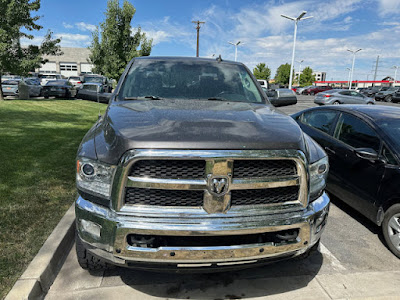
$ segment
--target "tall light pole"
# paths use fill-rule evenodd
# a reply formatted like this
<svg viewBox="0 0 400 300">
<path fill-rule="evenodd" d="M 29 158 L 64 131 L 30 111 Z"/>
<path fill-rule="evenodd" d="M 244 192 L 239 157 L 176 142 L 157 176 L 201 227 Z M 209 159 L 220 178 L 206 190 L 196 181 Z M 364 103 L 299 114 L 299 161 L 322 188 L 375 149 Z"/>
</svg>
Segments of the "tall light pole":
<svg viewBox="0 0 400 300">
<path fill-rule="evenodd" d="M 304 60 L 297 61 L 299 64 L 299 70 L 298 83 L 300 86 L 300 78 L 301 74 L 302 70 L 301 72 L 301 65 L 303 61 L 304 63 Z"/>
<path fill-rule="evenodd" d="M 348 49 L 347 51 L 351 52 L 353 55 L 352 65 L 351 72 L 350 80 L 349 89 L 350 90 L 352 86 L 352 81 L 354 70 L 355 58 L 355 54 L 363 49 L 361 49 L 361 48 L 357 50 L 352 50 Z"/>
<path fill-rule="evenodd" d="M 240 43 L 241 45 L 241 41 L 235 42 L 237 43 L 229 42 L 229 41 L 227 42 L 235 47 L 235 59 L 233 60 L 237 61 L 237 48 Z M 243 43 L 242 44 L 243 46 Z"/>
<path fill-rule="evenodd" d="M 394 65 L 396 66 L 391 67 L 395 69 L 394 81 L 393 86 L 394 87 L 396 83 L 397 71 L 398 70 L 400 66 L 398 66 Z"/>
<path fill-rule="evenodd" d="M 196 57 L 199 57 L 199 32 L 201 27 L 200 24 L 204 24 L 206 22 L 199 21 L 200 20 L 196 21 L 193 21 L 191 22 L 197 24 L 196 28 L 197 32 L 197 42 L 196 53 Z"/>
<path fill-rule="evenodd" d="M 293 49 L 292 53 L 292 57 L 290 73 L 289 84 L 289 89 L 293 88 L 292 87 L 293 68 L 295 55 L 295 49 L 297 30 L 297 25 L 300 20 L 303 20 L 312 18 L 312 16 L 307 17 L 303 18 L 304 16 L 307 12 L 305 11 L 303 11 L 297 18 L 291 17 L 284 15 L 281 14 L 282 17 L 286 18 L 295 22 L 294 33 Z"/>
<path fill-rule="evenodd" d="M 346 68 L 347 71 L 348 69 L 348 78 L 347 82 L 348 86 L 350 86 L 350 82 L 351 68 Z"/>
</svg>

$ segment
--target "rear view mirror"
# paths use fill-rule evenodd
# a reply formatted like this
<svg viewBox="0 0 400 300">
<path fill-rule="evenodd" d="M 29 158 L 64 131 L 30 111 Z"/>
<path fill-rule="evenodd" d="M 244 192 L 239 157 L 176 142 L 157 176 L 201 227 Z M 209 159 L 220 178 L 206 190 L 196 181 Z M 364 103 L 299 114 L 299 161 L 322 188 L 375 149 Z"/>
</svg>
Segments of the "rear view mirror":
<svg viewBox="0 0 400 300">
<path fill-rule="evenodd" d="M 354 150 L 356 155 L 361 158 L 364 159 L 373 160 L 377 160 L 379 157 L 378 153 L 373 149 L 371 148 L 358 148 Z"/>
</svg>

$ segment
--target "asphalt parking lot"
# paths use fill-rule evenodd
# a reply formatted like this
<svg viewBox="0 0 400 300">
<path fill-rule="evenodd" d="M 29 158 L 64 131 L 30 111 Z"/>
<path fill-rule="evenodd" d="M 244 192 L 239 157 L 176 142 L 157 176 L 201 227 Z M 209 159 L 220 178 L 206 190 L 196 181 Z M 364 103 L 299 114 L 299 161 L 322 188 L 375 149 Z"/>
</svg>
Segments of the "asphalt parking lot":
<svg viewBox="0 0 400 300">
<path fill-rule="evenodd" d="M 118 268 L 112 270 L 91 272 L 82 270 L 77 263 L 74 247 L 72 247 L 66 260 L 45 299 L 211 299 L 323 299 L 375 298 L 396 299 L 398 293 L 397 288 L 400 283 L 400 261 L 385 247 L 380 229 L 364 217 L 333 197 L 327 226 L 323 235 L 320 250 L 305 260 L 299 261 L 292 260 L 268 265 L 262 267 L 234 272 L 207 274 L 193 274 L 187 275 L 145 272 Z M 297 105 L 280 109 L 289 114 L 314 106 L 312 96 L 299 96 Z M 385 103 L 382 105 L 400 105 Z"/>
</svg>

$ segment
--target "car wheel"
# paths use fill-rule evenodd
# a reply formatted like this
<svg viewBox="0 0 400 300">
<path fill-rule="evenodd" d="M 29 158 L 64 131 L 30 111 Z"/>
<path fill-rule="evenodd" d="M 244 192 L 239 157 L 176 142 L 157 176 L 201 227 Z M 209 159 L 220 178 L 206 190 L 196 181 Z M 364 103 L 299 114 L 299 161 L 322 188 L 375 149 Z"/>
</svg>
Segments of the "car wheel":
<svg viewBox="0 0 400 300">
<path fill-rule="evenodd" d="M 393 96 L 389 95 L 385 97 L 384 100 L 386 102 L 392 102 L 392 97 Z"/>
<path fill-rule="evenodd" d="M 382 229 L 385 240 L 387 245 L 392 252 L 400 259 L 400 204 L 395 204 L 389 208 L 385 213 L 384 218 L 382 225 Z"/>
<path fill-rule="evenodd" d="M 334 103 L 333 101 L 333 105 L 340 105 L 340 102 L 339 101 L 335 101 Z"/>
<path fill-rule="evenodd" d="M 107 263 L 101 259 L 97 258 L 87 251 L 77 233 L 75 235 L 77 260 L 82 269 L 89 270 L 93 270 L 110 269 L 114 267 L 114 266 Z"/>
<path fill-rule="evenodd" d="M 372 102 L 368 102 L 367 105 L 374 105 L 374 103 Z"/>
<path fill-rule="evenodd" d="M 50 97 L 48 95 L 44 95 L 44 98 L 47 99 Z"/>
</svg>

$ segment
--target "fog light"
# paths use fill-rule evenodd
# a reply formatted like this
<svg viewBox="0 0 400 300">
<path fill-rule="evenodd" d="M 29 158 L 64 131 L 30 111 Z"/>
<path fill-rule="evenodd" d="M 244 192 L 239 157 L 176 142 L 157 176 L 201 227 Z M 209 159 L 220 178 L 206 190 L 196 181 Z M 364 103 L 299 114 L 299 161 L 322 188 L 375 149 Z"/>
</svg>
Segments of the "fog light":
<svg viewBox="0 0 400 300">
<path fill-rule="evenodd" d="M 86 232 L 90 234 L 96 238 L 100 238 L 101 232 L 101 226 L 93 222 L 82 219 L 80 221 L 81 225 L 81 229 Z"/>
</svg>

